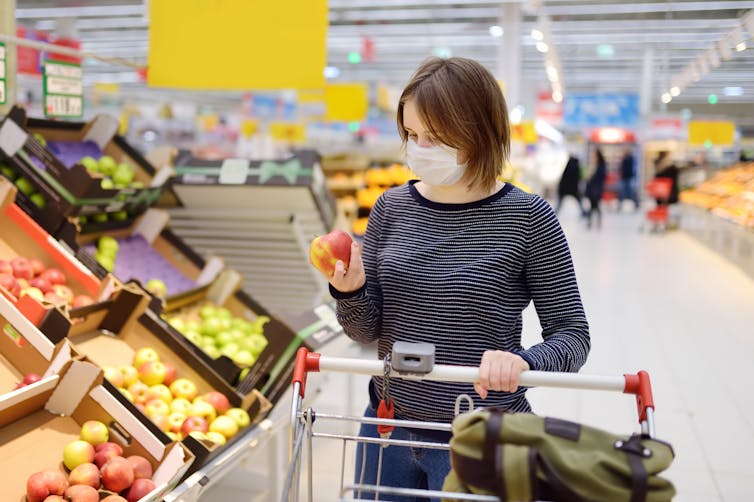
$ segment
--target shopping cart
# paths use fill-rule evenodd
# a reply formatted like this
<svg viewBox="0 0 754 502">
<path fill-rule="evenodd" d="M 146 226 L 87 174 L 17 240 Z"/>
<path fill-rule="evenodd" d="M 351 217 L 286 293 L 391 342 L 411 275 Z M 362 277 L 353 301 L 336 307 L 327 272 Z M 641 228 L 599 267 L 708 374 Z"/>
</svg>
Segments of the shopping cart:
<svg viewBox="0 0 754 502">
<path fill-rule="evenodd" d="M 321 433 L 313 430 L 315 416 L 317 422 L 362 423 L 430 430 L 451 431 L 451 424 L 325 414 L 310 409 L 302 410 L 308 372 L 328 371 L 364 375 L 379 375 L 388 378 L 420 379 L 451 382 L 475 382 L 478 377 L 478 367 L 427 364 L 422 372 L 415 369 L 423 364 L 423 355 L 393 351 L 385 361 L 332 357 L 310 352 L 302 346 L 297 354 L 293 376 L 293 393 L 290 418 L 292 427 L 291 458 L 283 489 L 282 502 L 313 500 L 313 476 L 312 437 L 342 441 L 342 453 L 340 479 L 340 502 L 351 502 L 361 495 L 376 501 L 378 494 L 451 500 L 501 502 L 497 496 L 454 493 L 432 490 L 411 489 L 354 483 L 346 484 L 344 480 L 346 444 L 350 442 L 376 443 L 385 446 L 395 445 L 419 448 L 450 449 L 449 443 L 420 442 L 361 437 L 357 435 Z M 594 390 L 617 391 L 635 395 L 642 434 L 654 439 L 654 406 L 649 375 L 646 371 L 620 376 L 602 376 L 536 371 L 526 371 L 520 375 L 520 385 L 528 387 L 549 387 Z M 304 498 L 299 498 L 302 456 L 306 451 L 307 484 Z M 380 449 L 376 480 L 380 480 L 382 453 Z M 460 410 L 461 398 L 456 403 L 456 415 Z M 346 494 L 353 494 L 353 498 L 347 498 Z"/>
<path fill-rule="evenodd" d="M 671 194 L 673 183 L 673 179 L 660 177 L 655 178 L 648 182 L 645 188 L 648 196 L 657 201 L 656 207 L 646 212 L 646 220 L 651 226 L 651 232 L 660 231 L 664 232 L 669 226 L 669 206 L 668 202 Z M 645 229 L 642 224 L 641 230 Z"/>
</svg>

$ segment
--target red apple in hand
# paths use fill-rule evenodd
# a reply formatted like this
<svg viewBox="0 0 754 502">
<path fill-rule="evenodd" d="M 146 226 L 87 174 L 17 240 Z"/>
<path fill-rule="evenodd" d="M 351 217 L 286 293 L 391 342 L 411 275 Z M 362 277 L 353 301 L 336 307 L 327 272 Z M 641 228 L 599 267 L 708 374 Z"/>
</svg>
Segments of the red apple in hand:
<svg viewBox="0 0 754 502">
<path fill-rule="evenodd" d="M 51 495 L 63 495 L 68 485 L 65 475 L 58 470 L 50 469 L 38 472 L 29 477 L 27 481 L 27 498 L 28 502 L 43 502 L 45 498 Z"/>
<path fill-rule="evenodd" d="M 347 233 L 341 230 L 335 230 L 325 235 L 317 237 L 313 240 L 310 246 L 310 263 L 327 277 L 332 277 L 335 269 L 335 265 L 338 260 L 342 261 L 347 269 L 350 262 L 352 239 Z"/>
</svg>

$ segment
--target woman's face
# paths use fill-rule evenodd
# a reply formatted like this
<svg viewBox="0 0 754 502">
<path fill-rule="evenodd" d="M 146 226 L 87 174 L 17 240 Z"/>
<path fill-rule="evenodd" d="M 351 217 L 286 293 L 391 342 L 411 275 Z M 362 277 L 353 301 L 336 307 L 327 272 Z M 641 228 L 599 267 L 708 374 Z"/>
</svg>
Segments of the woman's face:
<svg viewBox="0 0 754 502">
<path fill-rule="evenodd" d="M 406 130 L 409 141 L 413 141 L 419 146 L 425 148 L 443 144 L 436 138 L 434 138 L 420 118 L 417 109 L 413 100 L 408 100 L 404 103 L 403 112 L 403 125 Z M 459 164 L 465 162 L 466 157 L 462 152 L 458 151 L 457 156 L 457 161 Z"/>
</svg>

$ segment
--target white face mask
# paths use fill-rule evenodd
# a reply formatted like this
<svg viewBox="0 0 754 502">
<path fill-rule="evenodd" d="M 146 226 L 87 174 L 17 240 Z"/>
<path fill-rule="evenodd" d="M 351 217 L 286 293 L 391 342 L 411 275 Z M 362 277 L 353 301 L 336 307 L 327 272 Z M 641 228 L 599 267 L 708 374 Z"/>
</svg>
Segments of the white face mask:
<svg viewBox="0 0 754 502">
<path fill-rule="evenodd" d="M 414 141 L 409 141 L 407 145 L 407 162 L 410 169 L 429 185 L 439 186 L 456 184 L 463 176 L 467 165 L 457 163 L 457 150 L 444 145 L 439 145 L 428 147 L 420 147 Z"/>
</svg>

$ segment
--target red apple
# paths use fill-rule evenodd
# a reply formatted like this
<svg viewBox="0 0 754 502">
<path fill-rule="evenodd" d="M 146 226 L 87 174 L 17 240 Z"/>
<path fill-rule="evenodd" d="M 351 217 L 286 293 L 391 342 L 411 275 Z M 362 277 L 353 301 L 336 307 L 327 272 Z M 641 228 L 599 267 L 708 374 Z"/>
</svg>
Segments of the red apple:
<svg viewBox="0 0 754 502">
<path fill-rule="evenodd" d="M 9 261 L 2 259 L 0 259 L 0 274 L 4 274 L 13 275 L 13 269 Z"/>
<path fill-rule="evenodd" d="M 69 481 L 70 485 L 88 485 L 95 489 L 99 489 L 100 485 L 100 471 L 97 465 L 93 463 L 83 463 L 74 468 L 69 475 Z"/>
<path fill-rule="evenodd" d="M 13 271 L 13 275 L 18 278 L 29 280 L 33 278 L 33 271 L 30 263 L 28 259 L 23 257 L 14 257 L 10 262 Z"/>
<path fill-rule="evenodd" d="M 39 375 L 35 373 L 30 373 L 25 375 L 22 381 L 25 385 L 28 385 L 36 382 L 42 379 L 43 378 Z"/>
<path fill-rule="evenodd" d="M 73 298 L 72 303 L 72 308 L 77 308 L 89 305 L 94 303 L 94 300 L 90 296 L 81 294 L 83 295 L 78 295 Z"/>
<path fill-rule="evenodd" d="M 171 432 L 175 433 L 180 432 L 182 426 L 187 417 L 185 413 L 179 412 L 172 412 L 168 417 L 168 425 Z"/>
<path fill-rule="evenodd" d="M 121 446 L 115 443 L 107 442 L 108 443 L 103 443 L 97 446 L 94 459 L 94 464 L 101 469 L 107 462 L 113 458 L 123 455 L 123 450 Z"/>
<path fill-rule="evenodd" d="M 139 368 L 147 362 L 154 361 L 159 361 L 159 356 L 156 351 L 152 348 L 148 347 L 144 347 L 137 350 L 133 358 L 132 363 L 135 368 Z"/>
<path fill-rule="evenodd" d="M 192 381 L 185 378 L 178 378 L 169 386 L 170 390 L 175 398 L 183 398 L 192 401 L 196 397 L 198 390 L 196 386 Z"/>
<path fill-rule="evenodd" d="M 7 290 L 11 295 L 18 298 L 20 295 L 21 287 L 18 281 L 12 274 L 0 273 L 0 286 Z"/>
<path fill-rule="evenodd" d="M 74 502 L 100 502 L 99 493 L 96 488 L 86 485 L 81 484 L 70 486 L 65 492 L 66 501 Z"/>
<path fill-rule="evenodd" d="M 145 403 L 145 409 L 147 416 L 151 418 L 156 415 L 163 415 L 166 417 L 170 413 L 170 409 L 169 405 L 160 399 L 153 399 Z"/>
<path fill-rule="evenodd" d="M 335 265 L 338 260 L 342 261 L 347 269 L 350 262 L 352 238 L 345 232 L 341 230 L 335 230 L 325 235 L 317 237 L 310 243 L 310 263 L 327 277 L 332 277 L 335 269 Z"/>
<path fill-rule="evenodd" d="M 123 365 L 118 367 L 119 370 L 123 376 L 124 383 L 123 384 L 124 387 L 129 387 L 138 381 L 138 371 L 133 366 L 127 365 Z"/>
<path fill-rule="evenodd" d="M 67 283 L 66 277 L 60 269 L 54 268 L 49 268 L 40 273 L 39 277 L 43 278 L 47 280 L 54 285 L 63 285 Z"/>
<path fill-rule="evenodd" d="M 165 377 L 163 383 L 164 385 L 169 386 L 173 382 L 174 382 L 177 376 L 177 371 L 176 367 L 172 364 L 164 361 L 163 365 L 164 364 L 166 371 Z"/>
<path fill-rule="evenodd" d="M 204 418 L 196 416 L 189 416 L 184 422 L 181 427 L 181 432 L 184 436 L 188 434 L 193 431 L 198 431 L 203 433 L 208 430 L 208 423 Z"/>
<path fill-rule="evenodd" d="M 131 394 L 134 400 L 134 403 L 139 403 L 144 404 L 148 398 L 149 386 L 142 382 L 137 381 L 131 385 L 127 389 Z"/>
<path fill-rule="evenodd" d="M 223 394 L 217 391 L 211 391 L 203 395 L 203 399 L 210 404 L 217 410 L 218 414 L 224 414 L 231 406 L 229 401 L 227 397 Z"/>
<path fill-rule="evenodd" d="M 117 456 L 111 459 L 101 468 L 102 486 L 110 491 L 119 492 L 130 487 L 134 480 L 134 473 L 131 464 L 125 458 Z"/>
<path fill-rule="evenodd" d="M 150 386 L 160 384 L 164 381 L 166 374 L 166 369 L 164 363 L 157 361 L 149 361 L 138 367 L 140 381 Z"/>
<path fill-rule="evenodd" d="M 155 483 L 150 479 L 140 478 L 135 480 L 130 489 L 126 493 L 126 500 L 129 502 L 137 502 L 153 491 L 156 487 Z"/>
<path fill-rule="evenodd" d="M 43 502 L 45 498 L 51 495 L 63 495 L 68 485 L 65 475 L 58 470 L 49 469 L 35 473 L 28 478 L 27 483 L 27 498 L 28 502 Z"/>
<path fill-rule="evenodd" d="M 128 502 L 126 499 L 118 495 L 110 495 L 100 500 L 100 502 Z"/>
<path fill-rule="evenodd" d="M 158 384 L 156 385 L 150 386 L 148 393 L 148 400 L 157 399 L 164 401 L 166 404 L 170 404 L 172 402 L 173 398 L 172 394 L 168 387 L 164 384 Z"/>
<path fill-rule="evenodd" d="M 29 296 L 40 302 L 45 300 L 45 296 L 43 292 L 37 288 L 33 287 L 21 288 L 20 297 Z"/>
<path fill-rule="evenodd" d="M 215 419 L 217 415 L 215 408 L 207 402 L 198 398 L 192 403 L 192 407 L 189 413 L 189 416 L 196 416 L 204 418 L 208 423 Z"/>
<path fill-rule="evenodd" d="M 36 277 L 29 280 L 29 284 L 31 287 L 35 287 L 39 289 L 45 293 L 49 293 L 53 291 L 51 283 L 45 279 L 40 277 Z"/>
<path fill-rule="evenodd" d="M 50 303 L 56 306 L 61 307 L 67 305 L 68 303 L 65 299 L 53 292 L 49 292 L 44 294 L 44 299 Z"/>
<path fill-rule="evenodd" d="M 82 425 L 80 439 L 89 443 L 94 446 L 108 442 L 109 436 L 109 431 L 107 425 L 97 420 L 90 420 L 83 423 Z"/>
<path fill-rule="evenodd" d="M 65 498 L 59 495 L 49 495 L 49 496 L 45 498 L 43 502 L 66 502 Z"/>
<path fill-rule="evenodd" d="M 119 370 L 119 369 L 113 366 L 104 366 L 103 369 L 104 377 L 112 384 L 117 387 L 123 387 L 125 384 L 125 380 L 123 374 Z"/>
<path fill-rule="evenodd" d="M 40 260 L 36 258 L 31 258 L 29 260 L 34 276 L 38 276 L 39 275 L 45 270 L 45 266 L 43 262 Z"/>
<path fill-rule="evenodd" d="M 74 295 L 73 291 L 69 287 L 62 284 L 53 284 L 52 288 L 54 293 L 61 297 L 65 299 L 66 303 L 72 302 Z"/>
<path fill-rule="evenodd" d="M 133 455 L 126 458 L 126 459 L 130 464 L 133 470 L 135 479 L 140 479 L 144 478 L 151 479 L 153 474 L 153 469 L 149 461 L 145 457 L 137 455 Z"/>
<path fill-rule="evenodd" d="M 94 447 L 88 442 L 81 440 L 75 440 L 66 445 L 63 451 L 63 461 L 66 467 L 70 470 L 83 463 L 91 463 L 94 461 L 95 453 Z"/>
</svg>

